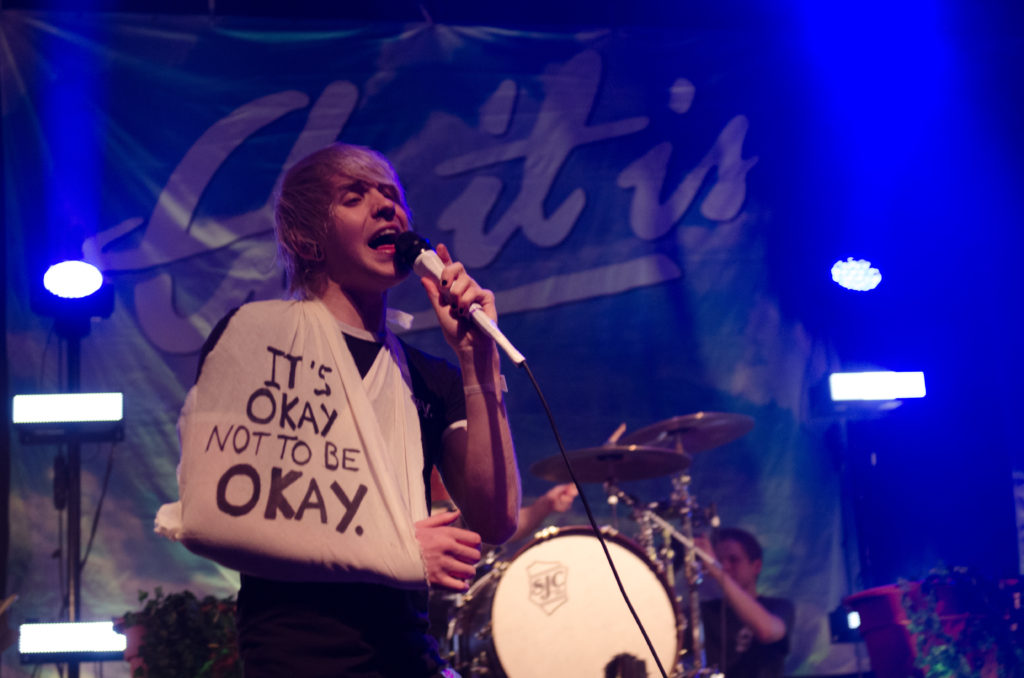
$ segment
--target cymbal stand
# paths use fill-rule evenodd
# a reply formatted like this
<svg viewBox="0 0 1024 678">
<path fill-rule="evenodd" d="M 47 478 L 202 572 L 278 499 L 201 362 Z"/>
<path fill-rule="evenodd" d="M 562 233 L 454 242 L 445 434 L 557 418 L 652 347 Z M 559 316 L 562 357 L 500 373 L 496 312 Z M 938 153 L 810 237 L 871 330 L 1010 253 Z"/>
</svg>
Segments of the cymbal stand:
<svg viewBox="0 0 1024 678">
<path fill-rule="evenodd" d="M 671 543 L 673 539 L 681 544 L 685 550 L 687 581 L 690 605 L 689 623 L 687 627 L 691 634 L 691 639 L 695 661 L 694 671 L 688 675 L 697 676 L 709 675 L 710 670 L 707 665 L 703 649 L 702 628 L 697 588 L 701 580 L 701 572 L 696 560 L 697 556 L 710 566 L 721 567 L 713 555 L 696 546 L 692 536 L 692 521 L 686 520 L 690 513 L 689 508 L 684 509 L 684 523 L 689 523 L 690 535 L 684 534 L 650 508 L 638 506 L 636 499 L 610 482 L 606 482 L 604 486 L 610 502 L 615 504 L 622 503 L 631 508 L 634 516 L 641 528 L 640 542 L 647 540 L 648 544 L 640 543 L 650 554 L 653 550 L 653 525 L 659 526 L 668 544 L 661 553 L 666 557 L 661 569 L 670 587 L 674 581 Z M 656 558 L 652 558 L 652 562 L 660 563 Z M 648 531 L 644 535 L 644 525 Z"/>
<path fill-rule="evenodd" d="M 617 530 L 619 529 L 618 510 L 619 497 L 614 494 L 609 493 L 606 500 L 611 509 L 611 526 Z M 615 481 L 610 480 L 605 482 L 605 486 L 606 488 Z"/>
<path fill-rule="evenodd" d="M 604 487 L 609 496 L 609 504 L 623 503 L 633 509 L 637 520 L 653 523 L 662 529 L 666 538 L 675 539 L 687 549 L 692 551 L 710 566 L 720 566 L 714 555 L 707 552 L 697 547 L 693 539 L 680 532 L 669 522 L 660 516 L 654 511 L 648 508 L 638 507 L 636 499 L 611 482 L 605 482 Z"/>
<path fill-rule="evenodd" d="M 652 563 L 659 563 L 658 554 L 655 542 L 654 529 L 653 524 L 650 518 L 651 512 L 632 504 L 633 517 L 639 528 L 639 532 L 637 540 L 640 545 L 644 550 Z M 669 577 L 667 571 L 662 568 L 667 581 L 672 582 Z"/>
<path fill-rule="evenodd" d="M 682 523 L 682 534 L 677 537 L 687 547 L 684 553 L 684 572 L 688 595 L 691 640 L 695 661 L 701 668 L 706 667 L 706 663 L 701 632 L 698 586 L 701 580 L 701 575 L 697 561 L 697 554 L 693 539 L 693 520 L 694 500 L 689 491 L 690 477 L 688 473 L 683 472 L 672 479 L 673 488 L 672 497 L 672 504 L 678 507 Z M 677 534 L 677 530 L 672 530 L 673 535 Z"/>
<path fill-rule="evenodd" d="M 674 589 L 672 575 L 672 563 L 670 558 L 664 562 L 658 559 L 658 552 L 655 545 L 653 519 L 661 520 L 654 512 L 647 507 L 640 506 L 637 499 L 617 486 L 613 480 L 606 480 L 604 486 L 608 503 L 614 507 L 623 504 L 630 509 L 630 516 L 639 528 L 636 542 L 648 557 L 649 561 L 655 568 L 658 575 L 669 589 Z M 675 666 L 671 673 L 674 678 L 678 678 L 683 675 L 682 657 L 684 653 L 680 652 L 675 661 Z M 682 634 L 682 628 L 677 628 L 677 632 Z"/>
<path fill-rule="evenodd" d="M 664 569 L 666 581 L 673 583 L 675 580 L 675 568 L 674 564 L 675 552 L 673 547 L 672 536 L 673 529 L 669 526 L 668 528 L 661 526 L 662 534 L 662 548 L 660 554 Z M 651 515 L 656 515 L 651 511 L 646 512 Z M 648 516 L 648 521 L 653 522 Z"/>
<path fill-rule="evenodd" d="M 614 480 L 605 480 L 604 487 L 607 497 L 607 503 L 613 508 L 613 515 L 617 515 L 616 509 L 621 502 L 630 509 L 630 517 L 639 527 L 636 541 L 648 557 L 652 563 L 659 563 L 657 551 L 655 547 L 653 526 L 649 516 L 650 512 L 639 507 L 635 498 L 627 494 L 616 485 Z M 615 529 L 618 529 L 618 525 L 614 524 Z"/>
<path fill-rule="evenodd" d="M 692 647 L 700 649 L 694 652 L 695 664 L 691 676 L 712 676 L 716 675 L 707 664 L 703 649 L 702 629 L 703 629 L 697 588 L 702 578 L 702 572 L 695 559 L 699 558 L 709 567 L 722 568 L 714 555 L 696 546 L 693 538 L 681 532 L 665 519 L 651 511 L 647 511 L 646 518 L 661 528 L 669 543 L 673 540 L 678 541 L 685 550 L 685 564 L 689 599 L 690 623 L 688 628 L 691 635 Z M 668 571 L 672 575 L 672 561 L 671 548 L 666 548 Z"/>
</svg>

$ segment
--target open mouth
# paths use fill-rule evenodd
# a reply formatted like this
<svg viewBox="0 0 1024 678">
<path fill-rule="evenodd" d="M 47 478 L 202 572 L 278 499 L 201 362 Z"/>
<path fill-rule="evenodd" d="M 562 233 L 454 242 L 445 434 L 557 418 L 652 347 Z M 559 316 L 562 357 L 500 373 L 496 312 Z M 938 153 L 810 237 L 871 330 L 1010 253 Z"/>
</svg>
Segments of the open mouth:
<svg viewBox="0 0 1024 678">
<path fill-rule="evenodd" d="M 389 228 L 383 230 L 376 234 L 369 240 L 368 244 L 372 249 L 377 250 L 383 247 L 389 247 L 393 249 L 397 236 L 399 233 L 398 229 L 393 228 Z"/>
</svg>

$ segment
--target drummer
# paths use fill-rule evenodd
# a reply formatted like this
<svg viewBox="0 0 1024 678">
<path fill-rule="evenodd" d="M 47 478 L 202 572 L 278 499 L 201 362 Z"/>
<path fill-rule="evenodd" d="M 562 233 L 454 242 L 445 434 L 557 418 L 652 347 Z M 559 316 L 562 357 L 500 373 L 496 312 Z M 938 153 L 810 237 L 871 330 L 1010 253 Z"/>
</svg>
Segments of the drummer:
<svg viewBox="0 0 1024 678">
<path fill-rule="evenodd" d="M 755 536 L 746 530 L 735 528 L 720 528 L 717 534 L 713 552 L 719 564 L 707 566 L 706 570 L 718 584 L 723 598 L 701 601 L 701 615 L 704 628 L 706 660 L 709 666 L 717 666 L 730 678 L 780 678 L 783 674 L 784 660 L 789 651 L 789 637 L 794 621 L 794 606 L 790 600 L 757 595 L 757 581 L 762 568 L 763 550 Z M 710 553 L 713 547 L 707 537 L 698 537 L 694 540 L 698 548 Z"/>
</svg>

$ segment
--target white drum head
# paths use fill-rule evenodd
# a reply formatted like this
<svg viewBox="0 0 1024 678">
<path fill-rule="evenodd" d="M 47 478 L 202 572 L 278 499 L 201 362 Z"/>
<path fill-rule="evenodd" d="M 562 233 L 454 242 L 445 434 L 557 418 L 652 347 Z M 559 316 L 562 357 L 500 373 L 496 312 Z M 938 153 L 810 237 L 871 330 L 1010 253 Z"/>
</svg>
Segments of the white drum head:
<svg viewBox="0 0 1024 678">
<path fill-rule="evenodd" d="M 492 609 L 492 635 L 495 652 L 508 678 L 573 677 L 602 678 L 608 665 L 623 653 L 643 662 L 648 676 L 660 676 L 657 665 L 619 591 L 598 540 L 588 530 L 584 533 L 562 534 L 535 542 L 518 554 L 503 573 L 496 588 Z M 669 592 L 646 560 L 621 542 L 621 537 L 604 537 L 620 577 L 667 673 L 671 674 L 680 648 L 676 610 Z"/>
</svg>

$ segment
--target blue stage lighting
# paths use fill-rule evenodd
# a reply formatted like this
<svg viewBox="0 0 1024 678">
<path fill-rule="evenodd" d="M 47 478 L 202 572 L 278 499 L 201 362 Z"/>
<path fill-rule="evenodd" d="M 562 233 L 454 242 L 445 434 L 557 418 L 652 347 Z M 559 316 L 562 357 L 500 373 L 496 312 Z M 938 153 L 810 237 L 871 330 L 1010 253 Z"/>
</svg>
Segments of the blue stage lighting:
<svg viewBox="0 0 1024 678">
<path fill-rule="evenodd" d="M 871 267 L 871 262 L 866 260 L 855 260 L 851 256 L 844 261 L 837 261 L 831 268 L 832 279 L 841 286 L 848 289 L 858 291 L 867 291 L 876 288 L 881 281 L 882 277 L 879 269 Z"/>
<path fill-rule="evenodd" d="M 103 283 L 102 273 L 93 265 L 82 261 L 64 261 L 50 266 L 44 275 L 44 287 L 53 294 L 59 297 L 67 299 L 79 299 L 87 297 L 99 290 Z"/>
<path fill-rule="evenodd" d="M 85 262 L 68 260 L 52 266 L 44 274 L 41 286 L 38 282 L 31 286 L 31 306 L 38 314 L 54 317 L 56 321 L 55 328 L 61 336 L 68 337 L 74 336 L 81 337 L 89 333 L 90 318 L 103 318 L 111 316 L 114 306 L 114 289 L 112 284 L 104 280 L 102 273 L 92 265 Z"/>
</svg>

